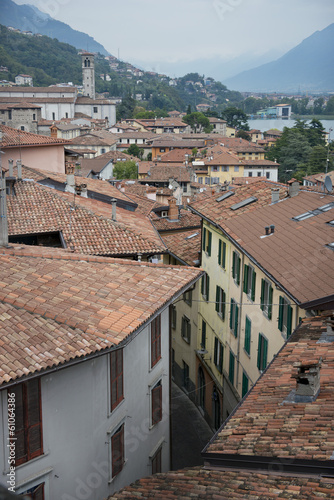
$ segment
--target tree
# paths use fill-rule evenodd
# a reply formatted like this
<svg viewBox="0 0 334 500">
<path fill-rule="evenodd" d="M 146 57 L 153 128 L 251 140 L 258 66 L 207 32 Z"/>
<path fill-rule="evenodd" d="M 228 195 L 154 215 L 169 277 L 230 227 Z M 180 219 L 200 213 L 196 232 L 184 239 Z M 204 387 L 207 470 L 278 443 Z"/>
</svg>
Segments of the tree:
<svg viewBox="0 0 334 500">
<path fill-rule="evenodd" d="M 121 120 L 122 119 L 132 118 L 136 103 L 135 99 L 132 98 L 131 94 L 127 94 L 122 100 L 122 102 L 116 109 L 116 117 L 117 121 Z"/>
<path fill-rule="evenodd" d="M 238 137 L 246 140 L 249 141 L 251 140 L 251 136 L 244 130 L 240 129 L 236 134 L 236 137 Z"/>
<path fill-rule="evenodd" d="M 138 168 L 136 162 L 131 160 L 129 160 L 125 161 L 117 162 L 114 167 L 113 172 L 113 176 L 117 179 L 137 179 L 138 175 Z"/>
<path fill-rule="evenodd" d="M 132 156 L 135 156 L 139 158 L 142 158 L 144 151 L 142 148 L 138 148 L 140 147 L 136 144 L 131 144 L 127 150 L 126 149 L 126 153 Z"/>
<path fill-rule="evenodd" d="M 191 114 L 191 105 L 189 104 L 187 108 L 186 114 L 189 115 Z"/>
<path fill-rule="evenodd" d="M 249 130 L 248 122 L 248 118 L 247 115 L 240 109 L 232 106 L 227 108 L 222 112 L 222 116 L 226 121 L 228 126 L 235 128 L 239 130 L 241 129 L 247 131 Z"/>
<path fill-rule="evenodd" d="M 206 117 L 203 113 L 199 112 L 193 112 L 183 117 L 183 122 L 184 122 L 191 126 L 192 130 L 196 133 L 202 132 L 203 131 L 207 133 L 211 132 L 213 127 L 210 124 L 208 117 Z"/>
</svg>

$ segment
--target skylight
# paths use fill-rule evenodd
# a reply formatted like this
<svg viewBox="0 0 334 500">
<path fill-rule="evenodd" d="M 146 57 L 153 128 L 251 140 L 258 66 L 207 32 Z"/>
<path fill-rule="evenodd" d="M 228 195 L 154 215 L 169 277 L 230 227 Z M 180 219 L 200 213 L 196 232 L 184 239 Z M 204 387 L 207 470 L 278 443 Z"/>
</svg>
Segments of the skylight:
<svg viewBox="0 0 334 500">
<path fill-rule="evenodd" d="M 328 211 L 334 208 L 334 202 L 331 202 L 318 208 L 313 210 L 311 210 L 300 215 L 292 218 L 292 220 L 298 221 L 302 221 L 309 218 Z"/>
<path fill-rule="evenodd" d="M 186 237 L 185 239 L 188 240 L 198 235 L 200 233 L 197 232 L 193 234 Z"/>
<path fill-rule="evenodd" d="M 230 207 L 232 210 L 236 210 L 254 202 L 258 200 L 257 199 L 256 197 L 250 197 L 240 202 L 235 204 Z"/>
<path fill-rule="evenodd" d="M 235 194 L 235 192 L 233 191 L 229 191 L 225 193 L 221 196 L 216 199 L 217 202 L 220 202 L 226 199 Z"/>
</svg>

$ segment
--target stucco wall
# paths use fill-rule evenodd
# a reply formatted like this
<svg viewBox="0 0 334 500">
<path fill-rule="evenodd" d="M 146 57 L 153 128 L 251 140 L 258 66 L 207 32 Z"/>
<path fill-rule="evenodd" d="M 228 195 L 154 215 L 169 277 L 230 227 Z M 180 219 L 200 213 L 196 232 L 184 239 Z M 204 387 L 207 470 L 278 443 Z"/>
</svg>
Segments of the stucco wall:
<svg viewBox="0 0 334 500">
<path fill-rule="evenodd" d="M 8 159 L 13 159 L 15 166 L 16 160 L 21 159 L 23 165 L 33 168 L 54 172 L 65 173 L 65 162 L 64 145 L 54 146 L 46 146 L 14 148 L 7 148 L 3 150 L 4 154 L 2 156 L 2 164 L 6 167 L 8 167 Z"/>
</svg>

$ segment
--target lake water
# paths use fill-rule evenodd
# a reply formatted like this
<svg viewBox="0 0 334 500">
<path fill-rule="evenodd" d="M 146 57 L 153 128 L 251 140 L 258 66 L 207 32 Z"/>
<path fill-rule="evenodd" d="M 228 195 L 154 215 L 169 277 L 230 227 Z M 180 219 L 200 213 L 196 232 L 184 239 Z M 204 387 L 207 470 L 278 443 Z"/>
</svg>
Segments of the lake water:
<svg viewBox="0 0 334 500">
<path fill-rule="evenodd" d="M 282 131 L 285 126 L 290 128 L 294 126 L 296 120 L 292 119 L 249 119 L 248 122 L 250 129 L 257 129 L 262 132 L 266 131 L 270 129 L 277 129 Z M 324 119 L 320 120 L 324 127 L 328 133 L 330 128 L 334 131 L 334 120 L 329 120 Z M 332 135 L 331 139 L 333 140 L 334 135 L 332 131 Z M 310 119 L 305 121 L 310 122 Z"/>
</svg>

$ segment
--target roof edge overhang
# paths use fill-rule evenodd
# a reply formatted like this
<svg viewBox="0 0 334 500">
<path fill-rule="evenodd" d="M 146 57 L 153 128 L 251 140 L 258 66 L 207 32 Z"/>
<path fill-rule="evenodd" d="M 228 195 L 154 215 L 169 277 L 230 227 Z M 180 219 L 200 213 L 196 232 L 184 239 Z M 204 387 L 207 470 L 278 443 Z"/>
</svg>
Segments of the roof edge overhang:
<svg viewBox="0 0 334 500">
<path fill-rule="evenodd" d="M 304 309 L 313 309 L 326 310 L 330 310 L 334 309 L 334 294 L 332 294 L 327 296 L 302 303 L 299 305 Z"/>
</svg>

